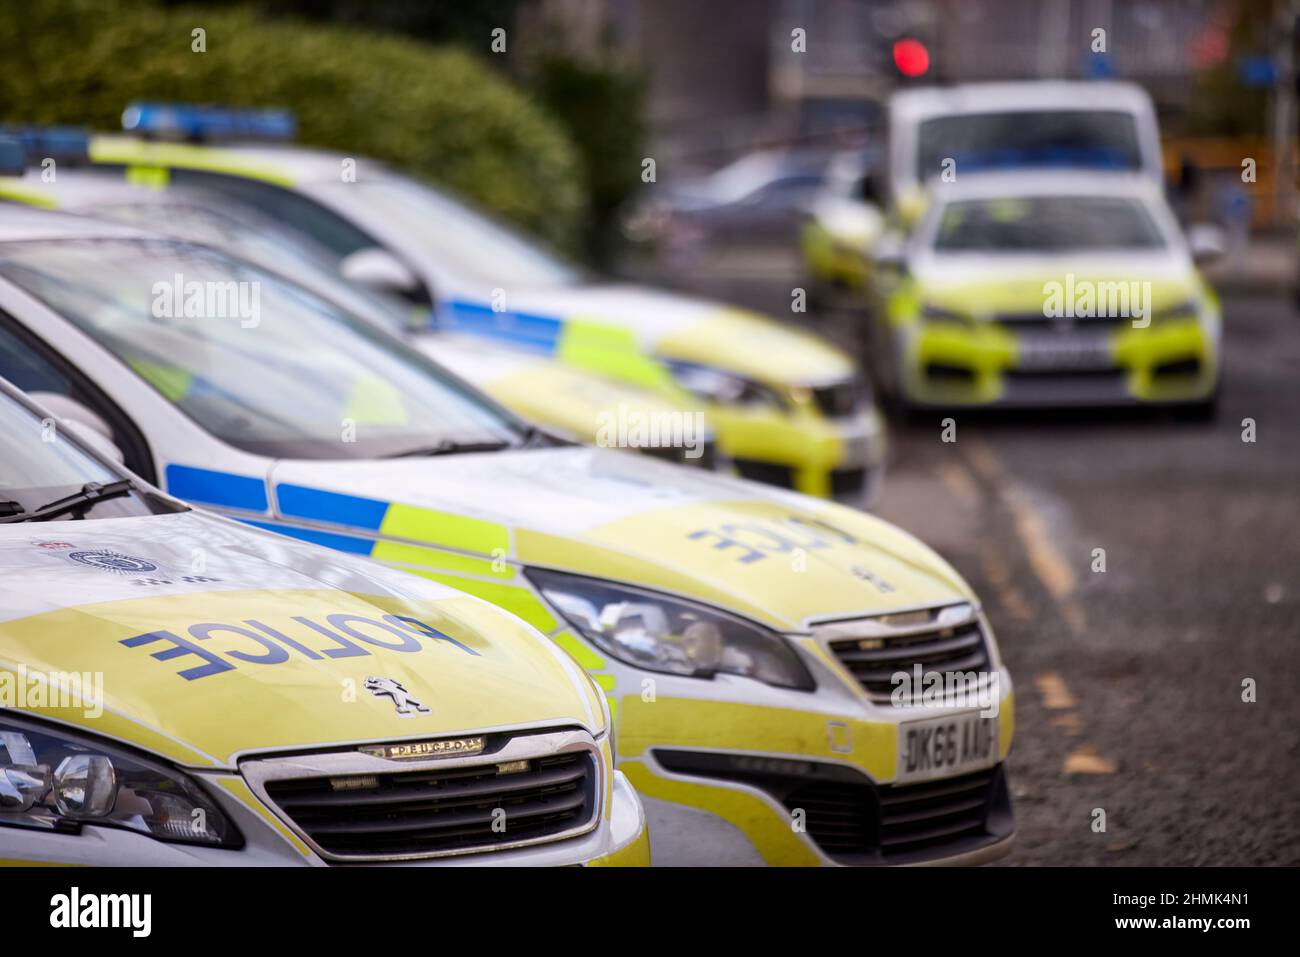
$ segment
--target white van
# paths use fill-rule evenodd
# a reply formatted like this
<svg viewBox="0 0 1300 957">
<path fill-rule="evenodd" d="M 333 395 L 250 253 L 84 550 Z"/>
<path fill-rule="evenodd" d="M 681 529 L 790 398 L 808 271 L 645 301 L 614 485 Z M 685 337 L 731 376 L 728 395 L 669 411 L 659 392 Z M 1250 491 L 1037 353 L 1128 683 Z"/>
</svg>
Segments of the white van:
<svg viewBox="0 0 1300 957">
<path fill-rule="evenodd" d="M 932 178 L 952 173 L 1014 168 L 1048 168 L 1110 170 L 1145 173 L 1163 183 L 1158 125 L 1152 101 L 1143 88 L 1130 83 L 1106 81 L 1022 81 L 908 89 L 894 93 L 889 102 L 888 188 L 893 202 L 904 206 Z"/>
</svg>

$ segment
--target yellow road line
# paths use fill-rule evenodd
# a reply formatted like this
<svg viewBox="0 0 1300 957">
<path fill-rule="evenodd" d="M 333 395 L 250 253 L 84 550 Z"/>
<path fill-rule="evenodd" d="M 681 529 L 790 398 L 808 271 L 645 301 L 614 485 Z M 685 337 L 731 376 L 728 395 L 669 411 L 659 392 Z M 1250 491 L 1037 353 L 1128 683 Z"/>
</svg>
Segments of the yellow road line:
<svg viewBox="0 0 1300 957">
<path fill-rule="evenodd" d="M 1010 568 L 1003 557 L 993 547 L 988 547 L 981 552 L 981 563 L 986 577 L 998 596 L 999 602 L 1009 615 L 1019 621 L 1027 622 L 1032 620 L 1032 611 L 1023 594 L 1012 581 Z"/>
<path fill-rule="evenodd" d="M 968 470 L 956 462 L 944 461 L 938 466 L 937 473 L 940 480 L 961 504 L 967 508 L 973 510 L 978 506 L 980 498 L 979 488 Z"/>
<path fill-rule="evenodd" d="M 968 440 L 961 445 L 974 470 L 991 485 L 1011 514 L 1016 533 L 1024 549 L 1032 571 L 1056 602 L 1067 625 L 1074 634 L 1082 634 L 1086 629 L 1086 615 L 1083 608 L 1074 598 L 1077 587 L 1077 579 L 1071 566 L 1052 540 L 1046 519 L 1031 503 L 1025 490 L 1009 478 L 991 448 L 981 440 Z"/>
</svg>

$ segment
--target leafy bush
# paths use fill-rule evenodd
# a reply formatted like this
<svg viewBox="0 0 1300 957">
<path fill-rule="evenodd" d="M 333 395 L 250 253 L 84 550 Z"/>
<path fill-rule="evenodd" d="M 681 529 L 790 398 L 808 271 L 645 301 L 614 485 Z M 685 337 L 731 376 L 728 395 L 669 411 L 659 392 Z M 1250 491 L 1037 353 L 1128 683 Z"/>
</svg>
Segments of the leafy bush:
<svg viewBox="0 0 1300 957">
<path fill-rule="evenodd" d="M 260 18 L 255 11 L 240 8 L 162 7 L 136 0 L 42 0 L 36 3 L 0 5 L 0 120 L 73 123 L 111 130 L 120 128 L 121 110 L 132 99 L 286 107 L 298 114 L 300 142 L 387 160 L 469 197 L 495 213 L 562 246 L 574 247 L 585 204 L 580 163 L 563 131 L 506 80 L 462 50 L 430 46 L 397 37 L 288 20 Z M 206 52 L 192 52 L 192 30 L 206 30 Z"/>
<path fill-rule="evenodd" d="M 544 57 L 529 75 L 530 83 L 540 103 L 563 125 L 581 158 L 590 211 L 583 239 L 589 259 L 608 266 L 622 240 L 618 227 L 618 215 L 624 203 L 641 185 L 641 163 L 646 151 L 646 131 L 643 121 L 644 81 L 639 75 L 625 70 L 584 61 L 558 53 Z"/>
</svg>

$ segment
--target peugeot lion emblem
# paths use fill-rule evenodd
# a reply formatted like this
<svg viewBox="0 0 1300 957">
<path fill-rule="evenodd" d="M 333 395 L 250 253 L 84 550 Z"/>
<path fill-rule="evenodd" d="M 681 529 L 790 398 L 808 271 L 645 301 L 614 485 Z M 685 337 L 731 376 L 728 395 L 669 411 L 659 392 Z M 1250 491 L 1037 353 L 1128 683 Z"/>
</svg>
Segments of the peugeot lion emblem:
<svg viewBox="0 0 1300 957">
<path fill-rule="evenodd" d="M 402 684 L 393 679 L 384 677 L 368 677 L 365 682 L 364 688 L 377 697 L 387 696 L 393 701 L 398 715 L 404 717 L 409 717 L 419 714 L 428 714 L 432 710 L 413 698 Z"/>
</svg>

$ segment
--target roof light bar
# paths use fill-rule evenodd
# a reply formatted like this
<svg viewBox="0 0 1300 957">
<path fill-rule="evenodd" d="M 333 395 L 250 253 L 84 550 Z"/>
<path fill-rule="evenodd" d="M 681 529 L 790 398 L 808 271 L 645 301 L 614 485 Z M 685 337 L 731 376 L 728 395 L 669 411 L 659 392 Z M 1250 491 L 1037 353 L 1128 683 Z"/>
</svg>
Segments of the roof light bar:
<svg viewBox="0 0 1300 957">
<path fill-rule="evenodd" d="M 133 102 L 123 111 L 122 124 L 124 130 L 153 137 L 194 141 L 235 140 L 291 140 L 296 134 L 296 118 L 291 111 L 280 109 L 249 109 L 148 102 Z"/>
<path fill-rule="evenodd" d="M 23 176 L 26 170 L 26 150 L 21 140 L 17 137 L 9 135 L 0 135 L 0 175 L 11 176 Z"/>
<path fill-rule="evenodd" d="M 89 134 L 84 128 L 68 126 L 46 126 L 15 124 L 2 124 L 0 128 L 0 136 L 17 142 L 25 152 L 25 161 L 29 164 L 36 165 L 46 158 L 65 163 L 88 162 Z"/>
</svg>

